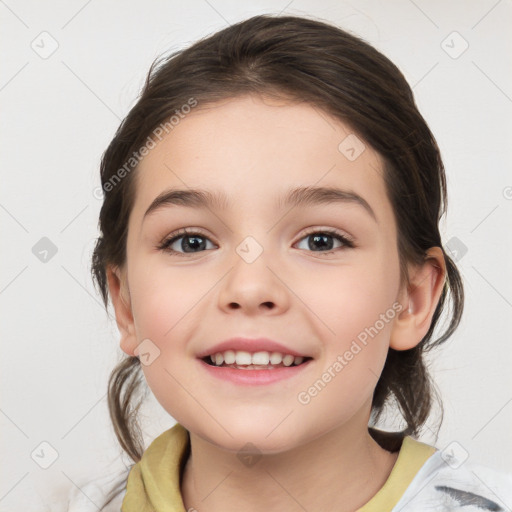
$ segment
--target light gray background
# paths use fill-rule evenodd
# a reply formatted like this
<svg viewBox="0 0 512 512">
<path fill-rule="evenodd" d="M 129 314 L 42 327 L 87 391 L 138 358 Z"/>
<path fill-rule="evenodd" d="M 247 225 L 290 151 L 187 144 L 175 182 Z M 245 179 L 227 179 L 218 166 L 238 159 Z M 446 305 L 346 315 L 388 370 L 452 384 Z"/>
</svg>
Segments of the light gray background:
<svg viewBox="0 0 512 512">
<path fill-rule="evenodd" d="M 417 103 L 440 144 L 448 175 L 449 209 L 442 225 L 444 242 L 468 251 L 457 252 L 468 299 L 464 319 L 456 335 L 432 357 L 432 369 L 445 405 L 445 420 L 436 445 L 442 449 L 457 440 L 456 450 L 466 449 L 472 461 L 512 472 L 512 427 L 511 326 L 512 290 L 510 218 L 512 206 L 511 144 L 512 76 L 511 1 L 342 1 L 145 1 L 73 1 L 21 2 L 0 0 L 1 44 L 0 100 L 2 105 L 0 215 L 2 238 L 0 290 L 2 336 L 1 367 L 2 400 L 0 414 L 2 458 L 0 481 L 0 510 L 15 511 L 32 495 L 66 494 L 70 489 L 129 462 L 116 443 L 106 407 L 106 381 L 120 353 L 116 323 L 106 315 L 91 280 L 89 269 L 101 201 L 93 193 L 99 182 L 99 159 L 118 125 L 133 104 L 152 60 L 160 53 L 185 46 L 201 37 L 254 14 L 269 12 L 308 15 L 328 20 L 365 38 L 398 65 L 414 88 Z M 174 423 L 152 398 L 144 409 L 147 442 Z M 32 250 L 44 236 L 56 245 L 57 253 L 44 262 Z M 53 450 L 40 442 L 48 442 L 59 455 L 47 470 L 39 466 L 51 463 Z M 422 440 L 433 441 L 428 429 Z M 52 55 L 46 55 L 56 43 L 58 47 Z"/>
</svg>

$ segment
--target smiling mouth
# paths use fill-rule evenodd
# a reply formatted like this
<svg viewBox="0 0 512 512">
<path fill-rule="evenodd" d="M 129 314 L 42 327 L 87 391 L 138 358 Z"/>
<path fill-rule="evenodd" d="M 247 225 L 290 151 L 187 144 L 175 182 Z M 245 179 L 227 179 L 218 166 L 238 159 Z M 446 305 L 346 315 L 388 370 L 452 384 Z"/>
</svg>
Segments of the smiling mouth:
<svg viewBox="0 0 512 512">
<path fill-rule="evenodd" d="M 278 353 L 259 352 L 253 354 L 241 351 L 236 352 L 232 351 L 227 351 L 224 353 L 219 353 L 210 355 L 202 358 L 202 361 L 211 366 L 220 368 L 222 367 L 243 370 L 270 370 L 278 368 L 293 367 L 303 365 L 313 358 L 309 357 L 296 356 Z"/>
</svg>

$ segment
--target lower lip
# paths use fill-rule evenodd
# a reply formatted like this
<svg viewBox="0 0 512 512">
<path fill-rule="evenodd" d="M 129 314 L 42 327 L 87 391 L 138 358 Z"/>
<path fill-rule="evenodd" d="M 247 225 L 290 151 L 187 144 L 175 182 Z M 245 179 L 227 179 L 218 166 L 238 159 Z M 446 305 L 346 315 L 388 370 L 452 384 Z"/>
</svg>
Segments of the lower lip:
<svg viewBox="0 0 512 512">
<path fill-rule="evenodd" d="M 227 367 L 219 367 L 210 365 L 200 359 L 199 362 L 210 374 L 217 378 L 241 385 L 260 385 L 271 384 L 297 375 L 307 367 L 312 360 L 311 359 L 298 366 L 284 367 L 278 367 L 267 370 L 261 370 L 251 369 L 243 370 Z"/>
</svg>

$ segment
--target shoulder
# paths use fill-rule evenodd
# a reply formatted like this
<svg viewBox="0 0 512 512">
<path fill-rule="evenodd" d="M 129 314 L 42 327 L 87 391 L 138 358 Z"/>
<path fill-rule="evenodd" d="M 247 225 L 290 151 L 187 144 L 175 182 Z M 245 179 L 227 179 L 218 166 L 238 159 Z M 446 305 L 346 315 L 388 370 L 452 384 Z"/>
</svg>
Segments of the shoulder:
<svg viewBox="0 0 512 512">
<path fill-rule="evenodd" d="M 399 512 L 437 510 L 450 511 L 461 510 L 465 512 L 502 511 L 508 510 L 512 505 L 512 473 L 506 473 L 464 460 L 453 453 L 448 454 L 437 450 L 422 466 L 393 510 Z"/>
</svg>

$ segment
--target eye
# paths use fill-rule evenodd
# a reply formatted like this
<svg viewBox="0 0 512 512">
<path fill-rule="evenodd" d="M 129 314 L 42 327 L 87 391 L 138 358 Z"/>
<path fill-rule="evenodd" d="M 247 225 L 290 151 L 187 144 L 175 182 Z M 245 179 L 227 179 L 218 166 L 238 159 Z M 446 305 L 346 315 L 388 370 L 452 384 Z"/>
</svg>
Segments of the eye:
<svg viewBox="0 0 512 512">
<path fill-rule="evenodd" d="M 186 254 L 193 254 L 205 250 L 208 241 L 213 245 L 209 239 L 200 232 L 188 230 L 185 228 L 171 235 L 158 246 L 158 249 L 180 256 L 186 256 Z"/>
<path fill-rule="evenodd" d="M 306 243 L 306 247 L 298 247 L 301 249 L 305 249 L 314 252 L 320 252 L 324 255 L 334 253 L 335 249 L 344 247 L 351 248 L 355 247 L 353 241 L 346 236 L 334 230 L 330 229 L 320 230 L 316 229 L 307 233 L 300 241 L 309 239 L 308 243 Z M 334 248 L 334 242 L 337 241 L 340 245 Z"/>
<path fill-rule="evenodd" d="M 159 245 L 157 249 L 179 256 L 197 253 L 216 247 L 209 239 L 199 231 L 195 231 L 184 228 L 172 234 Z M 299 243 L 309 238 L 309 242 L 303 247 L 298 248 L 315 252 L 319 252 L 323 255 L 334 253 L 336 249 L 347 248 L 352 248 L 356 246 L 349 237 L 331 229 L 316 229 L 309 232 L 301 238 Z M 338 246 L 334 247 L 335 242 L 338 242 Z M 207 247 L 209 242 L 213 247 Z"/>
</svg>

